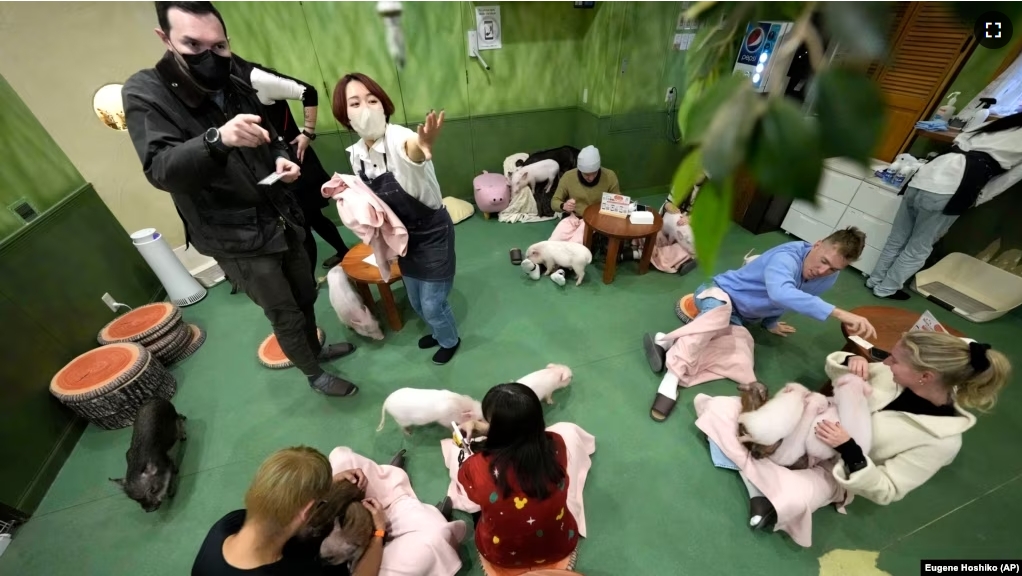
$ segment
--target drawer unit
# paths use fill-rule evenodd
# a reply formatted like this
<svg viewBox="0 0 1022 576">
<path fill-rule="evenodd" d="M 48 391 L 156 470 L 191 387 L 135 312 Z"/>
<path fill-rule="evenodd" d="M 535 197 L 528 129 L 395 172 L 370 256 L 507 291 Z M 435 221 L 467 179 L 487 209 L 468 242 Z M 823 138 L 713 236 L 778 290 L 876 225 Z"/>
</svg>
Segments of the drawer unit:
<svg viewBox="0 0 1022 576">
<path fill-rule="evenodd" d="M 893 223 L 895 216 L 903 198 L 895 193 L 863 181 L 858 188 L 854 197 L 849 206 L 865 214 L 889 223 Z"/>
<path fill-rule="evenodd" d="M 847 207 L 846 205 L 824 196 L 818 196 L 816 205 L 810 202 L 803 200 L 793 200 L 791 208 L 824 224 L 832 227 L 837 225 L 844 213 Z"/>
<path fill-rule="evenodd" d="M 866 234 L 866 243 L 871 246 L 878 249 L 882 249 L 892 228 L 892 224 L 868 215 L 854 208 L 848 207 L 836 228 L 841 229 L 851 226 L 855 226 L 861 230 Z"/>
<path fill-rule="evenodd" d="M 880 256 L 881 251 L 871 246 L 866 245 L 864 248 L 859 260 L 853 263 L 851 266 L 866 275 L 870 275 Z"/>
<path fill-rule="evenodd" d="M 862 181 L 850 176 L 833 171 L 834 170 L 824 169 L 818 189 L 818 195 L 827 197 L 846 205 L 850 203 Z"/>
<path fill-rule="evenodd" d="M 784 220 L 781 225 L 782 229 L 803 240 L 813 243 L 826 237 L 833 231 L 833 227 L 820 222 L 796 210 L 789 210 Z"/>
</svg>

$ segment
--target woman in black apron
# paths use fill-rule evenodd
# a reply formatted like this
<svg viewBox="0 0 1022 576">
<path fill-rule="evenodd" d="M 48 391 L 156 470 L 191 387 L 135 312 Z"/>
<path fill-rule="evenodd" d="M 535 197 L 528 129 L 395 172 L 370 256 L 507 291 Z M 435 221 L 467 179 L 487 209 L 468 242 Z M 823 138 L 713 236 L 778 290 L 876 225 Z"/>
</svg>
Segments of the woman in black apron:
<svg viewBox="0 0 1022 576">
<path fill-rule="evenodd" d="M 454 225 L 442 201 L 442 196 L 433 166 L 431 149 L 443 125 L 443 111 L 438 116 L 431 111 L 416 132 L 388 121 L 394 112 L 394 105 L 383 89 L 372 79 L 360 73 L 353 73 L 342 77 L 333 93 L 333 112 L 339 123 L 360 135 L 360 140 L 348 149 L 353 170 L 376 195 L 389 206 L 409 231 L 407 251 L 398 261 L 408 296 L 414 310 L 430 328 L 430 333 L 422 337 L 418 344 L 421 349 L 440 348 L 432 357 L 435 364 L 447 364 L 461 343 L 448 297 L 453 286 L 456 265 Z"/>
</svg>

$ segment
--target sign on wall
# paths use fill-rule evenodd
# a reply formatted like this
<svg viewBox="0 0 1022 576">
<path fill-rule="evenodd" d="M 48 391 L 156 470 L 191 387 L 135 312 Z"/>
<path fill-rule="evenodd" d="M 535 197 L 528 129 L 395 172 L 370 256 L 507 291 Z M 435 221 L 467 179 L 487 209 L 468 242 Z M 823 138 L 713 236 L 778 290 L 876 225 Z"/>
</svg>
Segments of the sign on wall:
<svg viewBox="0 0 1022 576">
<path fill-rule="evenodd" d="M 476 29 L 478 41 L 478 49 L 483 50 L 498 49 L 502 47 L 501 39 L 502 35 L 500 17 L 500 6 L 479 6 L 475 8 L 476 18 Z"/>
</svg>

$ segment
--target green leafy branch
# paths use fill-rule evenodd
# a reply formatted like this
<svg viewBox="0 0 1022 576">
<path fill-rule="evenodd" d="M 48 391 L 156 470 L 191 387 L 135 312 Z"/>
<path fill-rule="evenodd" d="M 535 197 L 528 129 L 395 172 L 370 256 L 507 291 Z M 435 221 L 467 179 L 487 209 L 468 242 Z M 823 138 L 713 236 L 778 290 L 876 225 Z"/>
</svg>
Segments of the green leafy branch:
<svg viewBox="0 0 1022 576">
<path fill-rule="evenodd" d="M 687 11 L 684 17 L 702 25 L 686 56 L 685 90 L 678 110 L 678 122 L 686 149 L 673 181 L 674 202 L 681 202 L 696 186 L 700 186 L 691 221 L 699 258 L 707 273 L 713 272 L 722 239 L 729 226 L 736 177 L 746 174 L 763 193 L 814 200 L 825 157 L 845 157 L 866 165 L 882 132 L 884 107 L 880 90 L 863 72 L 869 62 L 882 58 L 885 48 L 887 6 L 881 3 L 827 2 L 749 2 L 743 3 L 699 2 Z M 816 116 L 805 116 L 801 104 L 783 95 L 787 75 L 779 68 L 769 77 L 766 96 L 756 93 L 747 78 L 730 75 L 739 44 L 745 36 L 747 22 L 766 20 L 794 21 L 794 26 L 772 56 L 780 63 L 787 62 L 801 44 L 805 43 L 814 73 Z M 822 33 L 812 21 L 818 14 L 831 38 L 841 46 L 844 56 L 839 66 L 824 60 Z"/>
</svg>

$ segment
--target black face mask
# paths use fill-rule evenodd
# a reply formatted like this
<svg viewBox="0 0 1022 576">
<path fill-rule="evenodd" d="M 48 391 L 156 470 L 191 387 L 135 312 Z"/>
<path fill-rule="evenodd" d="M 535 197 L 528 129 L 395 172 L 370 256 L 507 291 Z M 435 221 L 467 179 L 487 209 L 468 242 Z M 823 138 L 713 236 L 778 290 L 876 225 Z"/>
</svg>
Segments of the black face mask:
<svg viewBox="0 0 1022 576">
<path fill-rule="evenodd" d="M 211 49 L 198 54 L 180 54 L 194 80 L 204 88 L 215 91 L 223 89 L 227 84 L 230 78 L 232 58 L 215 54 Z"/>
</svg>

